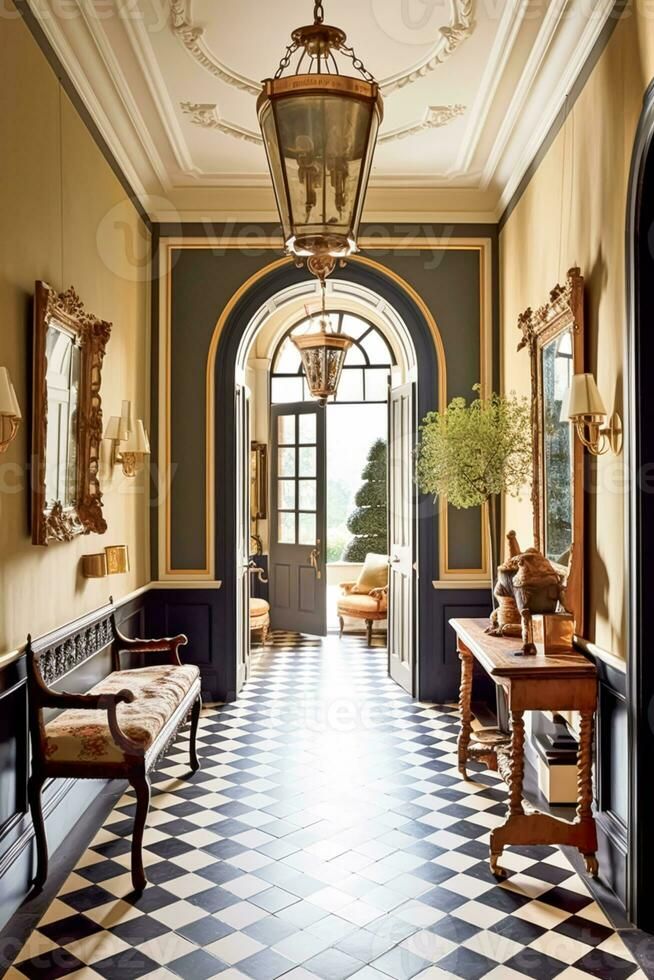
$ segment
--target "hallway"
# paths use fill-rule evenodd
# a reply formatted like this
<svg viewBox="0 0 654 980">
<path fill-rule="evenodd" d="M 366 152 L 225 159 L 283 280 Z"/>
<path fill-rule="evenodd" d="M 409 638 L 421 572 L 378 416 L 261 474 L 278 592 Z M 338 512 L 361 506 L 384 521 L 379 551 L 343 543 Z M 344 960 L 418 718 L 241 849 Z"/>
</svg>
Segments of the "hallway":
<svg viewBox="0 0 654 980">
<path fill-rule="evenodd" d="M 562 978 L 643 976 L 564 855 L 554 848 L 511 848 L 504 858 L 511 875 L 499 886 L 488 870 L 487 832 L 505 818 L 505 787 L 493 773 L 478 772 L 473 783 L 462 783 L 456 769 L 457 711 L 451 706 L 428 707 L 414 702 L 387 677 L 385 649 L 368 649 L 360 637 L 313 639 L 277 634 L 273 645 L 256 660 L 252 679 L 236 704 L 204 709 L 198 742 L 203 769 L 187 782 L 187 743 L 182 739 L 153 778 L 152 804 L 145 841 L 150 885 L 141 898 L 130 901 L 129 852 L 133 805 L 127 794 L 107 819 L 21 953 L 10 977 L 177 977 L 200 980 L 212 977 L 305 980 L 440 978 Z"/>
</svg>

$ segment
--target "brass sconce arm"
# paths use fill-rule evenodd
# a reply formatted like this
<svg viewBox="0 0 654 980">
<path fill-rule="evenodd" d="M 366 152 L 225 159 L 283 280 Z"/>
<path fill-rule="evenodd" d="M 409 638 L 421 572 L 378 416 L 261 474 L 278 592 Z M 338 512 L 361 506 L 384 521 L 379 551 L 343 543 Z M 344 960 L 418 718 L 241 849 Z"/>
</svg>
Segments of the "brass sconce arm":
<svg viewBox="0 0 654 980">
<path fill-rule="evenodd" d="M 607 416 L 599 415 L 585 415 L 577 416 L 572 419 L 579 439 L 586 449 L 594 456 L 603 456 L 610 452 L 617 456 L 620 452 L 622 447 L 622 426 L 620 416 L 615 414 L 608 419 L 607 424 L 603 424 Z"/>
</svg>

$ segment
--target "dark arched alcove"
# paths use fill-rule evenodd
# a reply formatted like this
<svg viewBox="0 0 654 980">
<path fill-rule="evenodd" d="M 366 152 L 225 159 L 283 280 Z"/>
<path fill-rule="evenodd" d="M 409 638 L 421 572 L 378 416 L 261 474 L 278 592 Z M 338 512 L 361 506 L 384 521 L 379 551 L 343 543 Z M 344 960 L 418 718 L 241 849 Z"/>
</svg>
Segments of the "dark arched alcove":
<svg viewBox="0 0 654 980">
<path fill-rule="evenodd" d="M 215 544 L 216 566 L 221 569 L 222 586 L 219 595 L 221 634 L 221 645 L 225 651 L 234 650 L 236 643 L 236 580 L 235 575 L 236 531 L 234 523 L 236 484 L 235 372 L 239 347 L 243 334 L 255 313 L 270 298 L 308 275 L 289 264 L 273 271 L 253 285 L 239 300 L 224 325 L 217 350 L 215 368 L 215 484 L 221 488 L 219 509 L 216 515 L 216 535 Z M 438 700 L 454 696 L 456 689 L 456 680 L 451 671 L 443 671 L 434 650 L 434 638 L 438 633 L 436 624 L 437 602 L 431 582 L 438 574 L 438 529 L 437 508 L 432 500 L 424 498 L 420 501 L 417 532 L 419 556 L 418 589 L 419 646 L 418 651 L 418 696 L 424 699 Z M 418 417 L 437 409 L 439 393 L 437 353 L 429 326 L 418 306 L 393 278 L 380 270 L 354 261 L 338 273 L 339 278 L 367 287 L 393 306 L 409 330 L 415 347 L 419 367 L 418 386 Z M 235 691 L 236 669 L 235 657 L 225 657 L 221 669 L 224 690 L 229 694 Z"/>
<path fill-rule="evenodd" d="M 654 353 L 654 88 L 653 82 L 646 92 L 632 160 L 626 239 L 628 296 L 627 323 L 627 366 L 628 376 L 625 430 L 629 485 L 628 607 L 628 696 L 630 721 L 629 916 L 637 926 L 654 933 L 654 905 L 651 900 L 651 882 L 654 871 L 654 839 L 651 828 L 651 818 L 654 811 L 654 788 L 651 777 L 651 763 L 654 738 L 654 659 L 651 648 L 652 638 L 651 599 L 654 583 L 654 389 L 652 382 Z"/>
</svg>

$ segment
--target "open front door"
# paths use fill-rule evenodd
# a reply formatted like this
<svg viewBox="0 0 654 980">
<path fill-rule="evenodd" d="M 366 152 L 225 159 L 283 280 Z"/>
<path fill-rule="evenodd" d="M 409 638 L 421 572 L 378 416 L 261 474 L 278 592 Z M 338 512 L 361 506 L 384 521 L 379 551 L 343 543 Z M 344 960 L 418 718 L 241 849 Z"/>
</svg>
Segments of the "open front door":
<svg viewBox="0 0 654 980">
<path fill-rule="evenodd" d="M 414 609 L 414 563 L 416 559 L 414 541 L 414 520 L 416 501 L 416 492 L 413 477 L 413 450 L 415 438 L 415 385 L 408 384 L 390 391 L 389 422 L 389 615 L 388 641 L 389 671 L 391 678 L 413 696 L 415 691 L 415 663 L 416 631 Z"/>
<path fill-rule="evenodd" d="M 326 468 L 325 409 L 314 402 L 274 406 L 271 413 L 272 429 L 270 564 L 271 625 L 273 629 L 324 636 L 327 632 L 326 599 L 326 509 L 325 502 Z"/>
<path fill-rule="evenodd" d="M 250 665 L 250 640 L 249 617 L 250 584 L 249 563 L 250 539 L 250 408 L 249 391 L 246 387 L 238 385 L 236 389 L 236 408 L 237 482 L 236 587 L 237 625 L 236 634 L 237 660 L 236 691 L 237 695 L 248 678 Z"/>
</svg>

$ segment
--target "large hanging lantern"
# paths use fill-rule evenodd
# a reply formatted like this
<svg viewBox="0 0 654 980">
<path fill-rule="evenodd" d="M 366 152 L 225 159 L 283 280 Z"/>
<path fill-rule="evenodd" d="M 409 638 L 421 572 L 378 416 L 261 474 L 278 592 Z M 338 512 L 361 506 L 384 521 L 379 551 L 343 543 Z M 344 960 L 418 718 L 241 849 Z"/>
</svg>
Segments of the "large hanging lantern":
<svg viewBox="0 0 654 980">
<path fill-rule="evenodd" d="M 314 4 L 314 24 L 296 29 L 274 78 L 265 81 L 257 108 L 283 230 L 286 250 L 300 261 L 306 259 L 310 270 L 322 279 L 332 271 L 337 261 L 357 251 L 357 237 L 378 131 L 383 115 L 383 105 L 378 85 L 351 48 L 343 31 L 325 24 L 322 2 Z M 340 74 L 336 54 L 349 59 L 358 77 Z M 294 75 L 285 75 L 297 51 L 299 56 Z"/>
<path fill-rule="evenodd" d="M 325 296 L 325 282 L 322 278 L 322 308 L 318 330 L 308 334 L 292 335 L 291 339 L 299 351 L 307 383 L 311 394 L 321 405 L 325 405 L 329 398 L 336 395 L 347 352 L 353 344 L 353 340 L 344 334 L 332 332 L 329 318 L 326 311 Z"/>
</svg>

